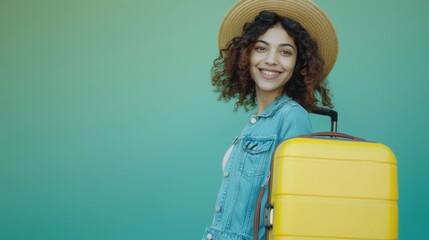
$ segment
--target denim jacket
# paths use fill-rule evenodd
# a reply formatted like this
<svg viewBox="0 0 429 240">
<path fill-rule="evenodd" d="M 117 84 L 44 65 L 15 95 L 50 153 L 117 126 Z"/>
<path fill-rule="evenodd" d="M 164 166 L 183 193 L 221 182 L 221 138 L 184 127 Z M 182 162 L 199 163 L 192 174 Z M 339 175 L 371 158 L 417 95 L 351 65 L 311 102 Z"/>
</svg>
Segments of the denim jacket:
<svg viewBox="0 0 429 240">
<path fill-rule="evenodd" d="M 274 100 L 265 110 L 261 115 L 252 115 L 243 130 L 233 141 L 233 148 L 223 171 L 223 176 L 220 188 L 217 196 L 213 221 L 211 226 L 205 229 L 203 239 L 212 240 L 249 240 L 253 239 L 253 220 L 258 194 L 262 186 L 267 184 L 267 180 L 270 173 L 270 168 L 271 158 L 276 146 L 285 139 L 304 134 L 311 133 L 312 129 L 307 111 L 296 102 L 291 99 L 286 95 L 282 95 Z M 259 234 L 259 239 L 264 239 L 265 234 L 265 230 L 262 219 L 263 214 L 261 210 L 261 217 Z M 269 192 L 265 190 L 262 207 L 264 206 Z"/>
</svg>

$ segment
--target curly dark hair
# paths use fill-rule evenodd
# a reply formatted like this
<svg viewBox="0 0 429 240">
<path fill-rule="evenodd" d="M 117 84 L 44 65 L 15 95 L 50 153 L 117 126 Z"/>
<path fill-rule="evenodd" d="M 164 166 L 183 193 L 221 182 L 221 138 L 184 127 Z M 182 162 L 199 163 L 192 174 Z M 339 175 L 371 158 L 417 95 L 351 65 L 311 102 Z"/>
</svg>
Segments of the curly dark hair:
<svg viewBox="0 0 429 240">
<path fill-rule="evenodd" d="M 245 24 L 243 28 L 243 32 L 242 36 L 233 38 L 227 45 L 226 48 L 220 50 L 220 55 L 215 59 L 211 70 L 212 84 L 215 88 L 214 91 L 220 93 L 219 100 L 229 101 L 233 98 L 238 98 L 233 108 L 236 112 L 241 105 L 247 112 L 256 106 L 256 97 L 255 84 L 251 77 L 249 69 L 251 51 L 258 38 L 270 28 L 279 23 L 294 40 L 298 50 L 298 54 L 296 63 L 293 74 L 289 81 L 285 85 L 283 92 L 303 106 L 306 110 L 311 112 L 319 101 L 319 96 L 323 105 L 331 108 L 333 107 L 327 86 L 326 76 L 323 75 L 324 62 L 318 52 L 318 47 L 316 42 L 304 28 L 297 22 L 291 19 L 279 16 L 275 13 L 267 11 L 262 11 L 253 21 Z"/>
</svg>

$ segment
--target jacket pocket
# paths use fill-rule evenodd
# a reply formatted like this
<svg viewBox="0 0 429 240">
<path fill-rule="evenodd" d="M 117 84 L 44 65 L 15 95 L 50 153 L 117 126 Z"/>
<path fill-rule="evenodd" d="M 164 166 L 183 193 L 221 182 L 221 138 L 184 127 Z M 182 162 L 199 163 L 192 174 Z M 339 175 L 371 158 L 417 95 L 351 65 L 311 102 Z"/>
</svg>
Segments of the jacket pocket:
<svg viewBox="0 0 429 240">
<path fill-rule="evenodd" d="M 275 136 L 269 137 L 257 137 L 247 136 L 242 140 L 241 149 L 244 154 L 241 166 L 240 171 L 243 175 L 251 177 L 263 175 L 270 161 L 273 147 L 275 140 Z"/>
</svg>

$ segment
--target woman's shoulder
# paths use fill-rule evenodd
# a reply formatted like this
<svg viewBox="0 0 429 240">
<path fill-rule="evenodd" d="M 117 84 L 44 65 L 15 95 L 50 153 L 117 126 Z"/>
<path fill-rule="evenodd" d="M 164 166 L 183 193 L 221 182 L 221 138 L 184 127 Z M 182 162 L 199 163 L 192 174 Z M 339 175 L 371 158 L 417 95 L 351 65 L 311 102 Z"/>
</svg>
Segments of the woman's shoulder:
<svg viewBox="0 0 429 240">
<path fill-rule="evenodd" d="M 279 114 L 280 134 L 280 138 L 285 139 L 296 136 L 311 133 L 312 131 L 312 125 L 307 110 L 303 108 L 300 104 L 293 100 L 290 100 L 283 105 L 279 111 L 278 116 Z"/>
<path fill-rule="evenodd" d="M 290 99 L 284 103 L 279 110 L 279 112 L 282 116 L 287 117 L 294 117 L 309 118 L 309 114 L 307 110 L 299 104 L 299 103 L 292 99 Z"/>
</svg>

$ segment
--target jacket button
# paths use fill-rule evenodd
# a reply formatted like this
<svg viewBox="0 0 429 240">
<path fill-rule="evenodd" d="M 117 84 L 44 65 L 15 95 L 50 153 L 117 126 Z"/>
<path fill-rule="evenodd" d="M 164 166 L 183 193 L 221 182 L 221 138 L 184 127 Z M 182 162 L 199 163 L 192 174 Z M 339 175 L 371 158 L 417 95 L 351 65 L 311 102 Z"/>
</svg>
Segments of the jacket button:
<svg viewBox="0 0 429 240">
<path fill-rule="evenodd" d="M 208 233 L 210 234 L 207 234 L 206 238 L 208 239 L 206 240 L 212 240 L 213 238 L 212 234 Z"/>
<path fill-rule="evenodd" d="M 258 120 L 254 117 L 253 116 L 250 120 L 251 125 L 252 124 L 255 124 L 257 121 Z"/>
<path fill-rule="evenodd" d="M 228 177 L 229 175 L 228 171 L 226 171 L 223 173 L 224 177 Z"/>
<path fill-rule="evenodd" d="M 215 212 L 219 213 L 221 211 L 221 207 L 220 206 L 216 206 L 215 211 Z"/>
</svg>

